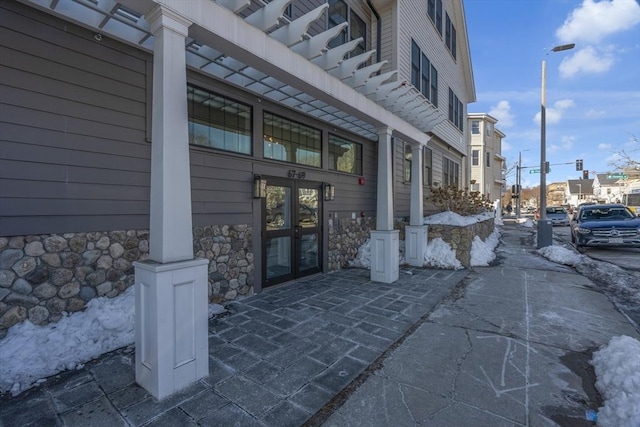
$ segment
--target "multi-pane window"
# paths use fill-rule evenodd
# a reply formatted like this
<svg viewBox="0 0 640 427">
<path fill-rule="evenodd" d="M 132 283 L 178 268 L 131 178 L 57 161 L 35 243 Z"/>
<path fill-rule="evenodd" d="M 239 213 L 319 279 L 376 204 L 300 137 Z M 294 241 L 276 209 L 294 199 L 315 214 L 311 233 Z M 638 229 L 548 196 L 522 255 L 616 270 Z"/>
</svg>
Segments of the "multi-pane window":
<svg viewBox="0 0 640 427">
<path fill-rule="evenodd" d="M 472 150 L 472 166 L 479 166 L 479 150 Z"/>
<path fill-rule="evenodd" d="M 412 151 L 410 143 L 404 143 L 404 182 L 407 183 L 411 182 L 412 156 Z"/>
<path fill-rule="evenodd" d="M 471 130 L 472 134 L 480 134 L 480 121 L 478 120 L 472 120 L 471 123 Z"/>
<path fill-rule="evenodd" d="M 485 127 L 486 127 L 486 134 L 487 136 L 491 136 L 492 134 L 492 125 L 491 123 L 487 123 Z"/>
<path fill-rule="evenodd" d="M 189 143 L 196 145 L 245 154 L 252 154 L 251 137 L 252 133 L 251 120 L 251 107 L 214 93 L 209 92 L 188 84 L 187 89 L 188 117 Z"/>
<path fill-rule="evenodd" d="M 431 99 L 430 94 L 431 85 L 430 84 L 431 64 L 426 55 L 422 54 L 421 57 L 421 84 L 420 89 L 422 93 L 427 99 Z"/>
<path fill-rule="evenodd" d="M 432 180 L 432 150 L 428 148 L 424 147 L 423 150 L 423 186 L 431 186 L 433 181 Z M 404 143 L 403 173 L 403 179 L 405 183 L 410 183 L 412 178 L 412 170 L 413 154 L 411 146 L 409 143 Z"/>
<path fill-rule="evenodd" d="M 426 186 L 432 186 L 432 150 L 425 147 L 423 153 L 424 151 L 424 167 L 423 184 Z"/>
<path fill-rule="evenodd" d="M 491 159 L 490 152 L 486 152 L 485 155 L 486 163 L 486 167 L 490 167 L 491 165 Z"/>
<path fill-rule="evenodd" d="M 443 160 L 443 185 L 446 186 L 458 187 L 459 179 L 459 164 L 445 157 Z"/>
<path fill-rule="evenodd" d="M 448 14 L 446 14 L 445 27 L 445 43 L 447 47 L 451 53 L 455 60 L 456 56 L 457 42 L 456 43 L 457 33 L 455 27 L 452 22 Z"/>
<path fill-rule="evenodd" d="M 361 175 L 362 173 L 362 145 L 348 141 L 337 136 L 329 135 L 329 169 L 344 172 Z"/>
<path fill-rule="evenodd" d="M 442 0 L 427 0 L 427 13 L 429 17 L 434 24 L 439 33 L 442 34 Z"/>
<path fill-rule="evenodd" d="M 451 122 L 463 132 L 464 127 L 463 120 L 464 114 L 464 110 L 463 106 L 461 102 L 451 89 L 449 89 L 449 107 L 448 109 L 449 117 L 448 117 Z"/>
<path fill-rule="evenodd" d="M 421 64 L 420 60 L 421 56 L 421 52 L 419 47 L 416 42 L 412 39 L 411 48 L 411 82 L 413 86 L 420 90 L 421 88 Z"/>
<path fill-rule="evenodd" d="M 366 51 L 367 30 L 365 21 L 358 16 L 354 11 L 350 9 L 344 0 L 329 0 L 328 19 L 328 28 L 334 27 L 344 22 L 349 24 L 340 34 L 329 42 L 328 46 L 332 48 L 362 37 L 362 40 L 354 50 L 350 52 L 349 56 L 353 57 Z"/>
<path fill-rule="evenodd" d="M 318 167 L 321 167 L 321 132 L 318 130 L 288 119 L 265 112 L 263 120 L 264 136 L 264 158 L 279 160 L 295 163 Z"/>
<path fill-rule="evenodd" d="M 412 39 L 411 50 L 411 84 L 422 93 L 434 106 L 438 107 L 438 74 L 436 69 L 420 49 L 416 42 Z"/>
</svg>

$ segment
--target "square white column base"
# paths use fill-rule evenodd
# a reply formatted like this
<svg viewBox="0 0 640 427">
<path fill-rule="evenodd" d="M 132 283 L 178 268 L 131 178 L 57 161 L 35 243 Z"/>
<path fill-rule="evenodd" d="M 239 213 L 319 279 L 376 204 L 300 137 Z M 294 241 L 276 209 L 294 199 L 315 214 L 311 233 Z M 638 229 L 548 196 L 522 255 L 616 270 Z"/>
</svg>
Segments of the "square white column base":
<svg viewBox="0 0 640 427">
<path fill-rule="evenodd" d="M 208 259 L 195 259 L 186 261 L 162 264 L 153 262 L 134 262 L 136 294 L 135 371 L 136 381 L 157 399 L 162 399 L 186 387 L 201 378 L 208 376 L 209 371 L 208 336 Z"/>
<path fill-rule="evenodd" d="M 383 231 L 371 230 L 371 280 L 384 283 L 392 283 L 399 279 L 399 230 Z"/>
<path fill-rule="evenodd" d="M 424 256 L 426 251 L 428 240 L 428 225 L 423 226 L 405 226 L 405 255 L 407 263 L 412 266 L 420 267 L 424 267 Z"/>
</svg>

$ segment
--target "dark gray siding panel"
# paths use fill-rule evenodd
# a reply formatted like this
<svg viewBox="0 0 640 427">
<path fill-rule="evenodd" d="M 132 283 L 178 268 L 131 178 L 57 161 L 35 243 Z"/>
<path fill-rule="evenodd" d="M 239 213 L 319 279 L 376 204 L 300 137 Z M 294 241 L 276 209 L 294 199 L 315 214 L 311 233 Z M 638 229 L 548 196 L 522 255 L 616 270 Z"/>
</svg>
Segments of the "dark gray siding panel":
<svg viewBox="0 0 640 427">
<path fill-rule="evenodd" d="M 190 156 L 191 162 L 191 175 L 193 218 L 194 225 L 227 224 L 251 224 L 253 196 L 252 198 L 253 164 L 252 159 L 204 149 L 197 147 L 192 147 Z"/>
<path fill-rule="evenodd" d="M 150 55 L 108 39 L 98 43 L 91 32 L 16 2 L 0 1 L 0 149 L 0 236 L 123 229 L 148 228 L 150 165 L 150 146 L 147 141 L 148 82 L 151 60 Z"/>
<path fill-rule="evenodd" d="M 394 194 L 394 217 L 399 217 L 408 216 L 410 212 L 411 184 L 404 182 L 404 142 L 399 139 L 394 139 L 393 150 L 392 154 L 393 158 Z"/>
</svg>

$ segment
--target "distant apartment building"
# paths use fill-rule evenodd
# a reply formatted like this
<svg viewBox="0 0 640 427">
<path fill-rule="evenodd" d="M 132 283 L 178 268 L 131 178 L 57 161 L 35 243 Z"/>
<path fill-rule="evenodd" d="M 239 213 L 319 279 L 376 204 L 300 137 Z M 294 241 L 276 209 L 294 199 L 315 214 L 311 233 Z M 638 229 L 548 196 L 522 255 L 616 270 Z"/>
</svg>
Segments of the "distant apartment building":
<svg viewBox="0 0 640 427">
<path fill-rule="evenodd" d="M 488 114 L 480 113 L 469 113 L 466 118 L 470 129 L 468 151 L 469 183 L 465 183 L 471 191 L 478 191 L 491 200 L 499 200 L 505 189 L 505 182 L 506 160 L 502 153 L 502 139 L 506 136 L 496 127 L 497 119 Z"/>
</svg>

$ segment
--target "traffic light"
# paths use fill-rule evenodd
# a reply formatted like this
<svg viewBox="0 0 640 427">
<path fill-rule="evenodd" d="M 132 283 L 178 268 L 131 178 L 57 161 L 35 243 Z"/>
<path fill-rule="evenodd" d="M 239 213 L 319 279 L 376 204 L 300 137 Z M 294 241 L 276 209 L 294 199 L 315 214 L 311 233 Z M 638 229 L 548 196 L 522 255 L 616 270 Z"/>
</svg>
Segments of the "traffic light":
<svg viewBox="0 0 640 427">
<path fill-rule="evenodd" d="M 550 165 L 549 161 L 546 161 L 544 167 L 545 165 L 545 169 L 544 173 L 547 174 L 550 172 Z"/>
<path fill-rule="evenodd" d="M 589 171 L 587 170 L 583 170 L 583 179 L 589 179 Z"/>
<path fill-rule="evenodd" d="M 583 169 L 583 160 L 581 159 L 577 159 L 576 162 L 576 171 L 582 171 Z"/>
</svg>

